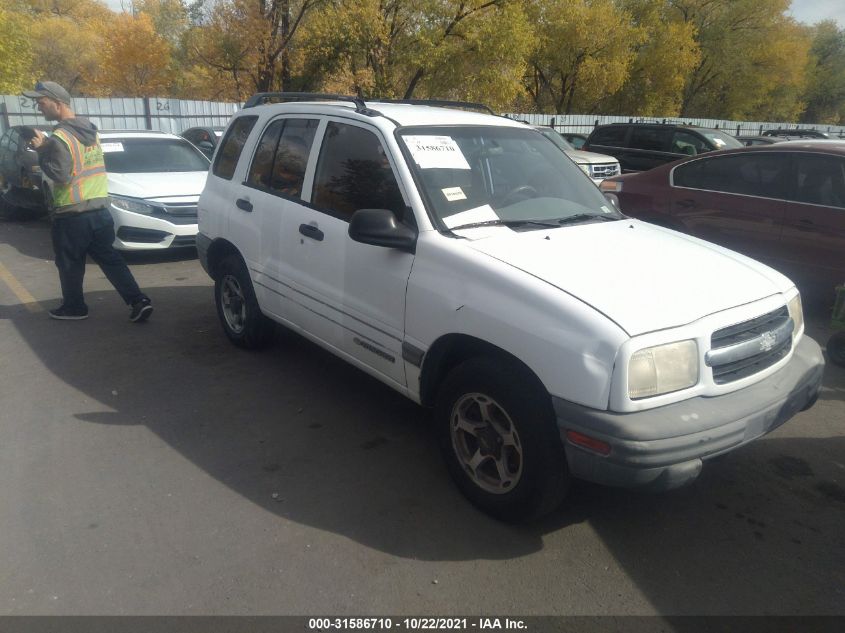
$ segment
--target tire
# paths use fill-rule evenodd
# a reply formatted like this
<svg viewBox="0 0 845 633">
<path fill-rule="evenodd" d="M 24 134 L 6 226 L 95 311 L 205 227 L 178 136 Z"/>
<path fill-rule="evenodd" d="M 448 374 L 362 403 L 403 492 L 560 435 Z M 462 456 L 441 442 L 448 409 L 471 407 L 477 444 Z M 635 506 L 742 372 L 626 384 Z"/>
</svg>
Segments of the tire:
<svg viewBox="0 0 845 633">
<path fill-rule="evenodd" d="M 845 332 L 836 332 L 829 340 L 826 347 L 829 360 L 834 364 L 845 367 Z"/>
<path fill-rule="evenodd" d="M 554 510 L 565 497 L 569 483 L 569 473 L 550 397 L 538 379 L 525 368 L 510 359 L 495 357 L 480 357 L 466 361 L 451 371 L 440 388 L 435 406 L 435 420 L 439 443 L 450 474 L 463 494 L 481 510 L 500 520 L 514 522 L 535 519 Z"/>
<path fill-rule="evenodd" d="M 242 259 L 236 255 L 230 255 L 219 264 L 219 274 L 215 281 L 214 295 L 218 315 L 224 331 L 229 340 L 239 347 L 256 350 L 267 347 L 272 340 L 274 332 L 274 322 L 261 313 L 249 273 Z"/>
</svg>

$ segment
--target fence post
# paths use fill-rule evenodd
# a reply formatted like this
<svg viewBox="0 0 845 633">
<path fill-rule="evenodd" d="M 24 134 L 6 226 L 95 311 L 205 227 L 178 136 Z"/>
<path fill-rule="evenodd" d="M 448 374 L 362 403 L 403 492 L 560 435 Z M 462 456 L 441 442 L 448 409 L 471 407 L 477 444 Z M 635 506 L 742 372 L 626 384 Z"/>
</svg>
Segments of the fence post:
<svg viewBox="0 0 845 633">
<path fill-rule="evenodd" d="M 2 116 L 2 122 L 3 126 L 1 131 L 5 131 L 11 127 L 6 103 L 4 101 L 0 101 L 0 116 Z"/>
<path fill-rule="evenodd" d="M 145 126 L 147 130 L 153 130 L 152 123 L 152 115 L 150 105 L 150 98 L 144 98 L 143 101 L 144 106 L 144 110 Z"/>
</svg>

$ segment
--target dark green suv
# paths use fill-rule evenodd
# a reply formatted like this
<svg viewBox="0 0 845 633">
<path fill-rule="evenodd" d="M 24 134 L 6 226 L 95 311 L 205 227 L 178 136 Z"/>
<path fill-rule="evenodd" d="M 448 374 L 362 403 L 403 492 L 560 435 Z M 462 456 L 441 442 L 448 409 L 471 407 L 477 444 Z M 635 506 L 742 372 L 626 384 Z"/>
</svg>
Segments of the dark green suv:
<svg viewBox="0 0 845 633">
<path fill-rule="evenodd" d="M 613 156 L 618 159 L 624 173 L 643 171 L 680 159 L 706 152 L 744 146 L 733 137 L 719 130 L 671 124 L 651 123 L 614 123 L 595 127 L 582 149 Z"/>
</svg>

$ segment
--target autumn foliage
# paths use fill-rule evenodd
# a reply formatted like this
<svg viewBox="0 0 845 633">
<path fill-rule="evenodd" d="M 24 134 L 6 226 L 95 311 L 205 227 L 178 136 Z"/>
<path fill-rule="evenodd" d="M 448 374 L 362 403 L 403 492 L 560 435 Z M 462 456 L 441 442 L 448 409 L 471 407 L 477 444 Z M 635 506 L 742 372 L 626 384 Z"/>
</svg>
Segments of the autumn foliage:
<svg viewBox="0 0 845 633">
<path fill-rule="evenodd" d="M 59 81 L 77 95 L 150 96 L 214 100 L 242 100 L 257 91 L 282 90 L 332 91 L 372 97 L 460 99 L 484 102 L 502 110 L 795 121 L 845 124 L 845 33 L 831 21 L 808 27 L 787 16 L 788 0 L 126 0 L 126 12 L 116 13 L 97 0 L 4 0 L 0 13 L 0 93 L 15 93 L 41 77 Z"/>
</svg>

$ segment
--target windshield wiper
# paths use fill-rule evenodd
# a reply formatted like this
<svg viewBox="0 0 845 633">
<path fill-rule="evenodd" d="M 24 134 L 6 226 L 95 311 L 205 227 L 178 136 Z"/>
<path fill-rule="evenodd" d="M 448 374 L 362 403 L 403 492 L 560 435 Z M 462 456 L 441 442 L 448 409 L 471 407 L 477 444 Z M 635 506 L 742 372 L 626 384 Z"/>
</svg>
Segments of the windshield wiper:
<svg viewBox="0 0 845 633">
<path fill-rule="evenodd" d="M 617 216 L 604 214 L 580 213 L 564 218 L 557 219 L 557 224 L 562 225 L 580 222 L 587 220 L 597 219 L 603 221 L 619 220 L 621 218 Z"/>
<path fill-rule="evenodd" d="M 488 226 L 496 226 L 517 227 L 529 224 L 547 228 L 558 228 L 560 225 L 558 221 L 553 221 L 531 220 L 526 219 L 520 220 L 510 220 L 496 219 L 465 224 L 450 228 L 449 230 L 452 231 Z"/>
</svg>

